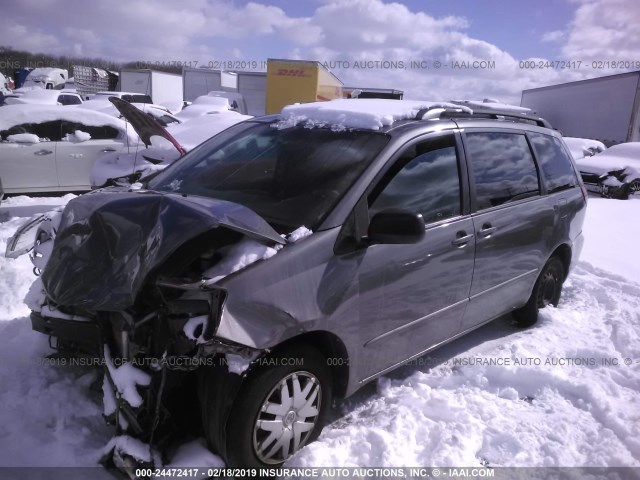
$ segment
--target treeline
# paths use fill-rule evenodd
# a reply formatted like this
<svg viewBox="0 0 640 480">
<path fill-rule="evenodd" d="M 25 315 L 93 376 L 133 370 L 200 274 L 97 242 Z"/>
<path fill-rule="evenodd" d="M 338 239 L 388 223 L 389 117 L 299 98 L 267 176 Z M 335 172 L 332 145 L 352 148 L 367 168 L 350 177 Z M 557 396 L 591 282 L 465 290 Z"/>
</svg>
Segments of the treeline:
<svg viewBox="0 0 640 480">
<path fill-rule="evenodd" d="M 72 68 L 73 65 L 80 65 L 100 68 L 105 70 L 118 71 L 124 68 L 139 68 L 143 62 L 135 61 L 123 63 L 115 62 L 101 58 L 82 57 L 66 55 L 60 56 L 42 53 L 36 53 L 0 46 L 0 72 L 9 77 L 13 77 L 14 71 L 19 68 L 43 68 L 47 67 L 68 69 L 70 75 L 73 75 Z M 172 73 L 181 73 L 181 67 L 157 65 L 154 69 Z"/>
</svg>

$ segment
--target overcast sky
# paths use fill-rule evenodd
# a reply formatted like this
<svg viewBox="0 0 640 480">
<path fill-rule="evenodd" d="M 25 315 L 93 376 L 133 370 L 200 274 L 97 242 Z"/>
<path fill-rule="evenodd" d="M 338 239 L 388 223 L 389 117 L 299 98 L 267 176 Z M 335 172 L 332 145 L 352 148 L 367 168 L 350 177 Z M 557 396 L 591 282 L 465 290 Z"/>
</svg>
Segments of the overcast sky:
<svg viewBox="0 0 640 480">
<path fill-rule="evenodd" d="M 36 52 L 100 57 L 114 61 L 182 62 L 192 66 L 213 65 L 231 61 L 233 66 L 259 66 L 268 58 L 294 58 L 329 62 L 337 76 L 348 86 L 404 89 L 406 98 L 442 100 L 457 98 L 481 99 L 487 97 L 518 103 L 523 89 L 638 69 L 635 62 L 640 62 L 640 0 L 546 0 L 542 1 L 480 0 L 405 0 L 401 2 L 377 0 L 278 0 L 249 2 L 237 0 L 97 0 L 21 0 L 4 5 L 0 19 L 0 45 Z M 569 68 L 546 68 L 546 61 L 570 61 Z M 611 61 L 634 62 L 618 68 L 611 68 Z M 542 68 L 524 68 L 533 66 L 531 60 L 542 62 Z"/>
</svg>

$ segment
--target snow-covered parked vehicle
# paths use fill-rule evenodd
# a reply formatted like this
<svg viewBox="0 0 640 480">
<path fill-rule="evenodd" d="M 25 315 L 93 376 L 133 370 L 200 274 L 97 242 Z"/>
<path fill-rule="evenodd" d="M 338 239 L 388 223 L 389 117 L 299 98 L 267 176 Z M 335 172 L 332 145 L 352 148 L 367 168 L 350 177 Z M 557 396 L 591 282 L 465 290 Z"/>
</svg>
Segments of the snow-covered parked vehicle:
<svg viewBox="0 0 640 480">
<path fill-rule="evenodd" d="M 105 114 L 71 106 L 26 104 L 3 106 L 0 110 L 0 172 L 6 193 L 20 193 L 70 191 L 86 191 L 90 189 L 90 174 L 95 160 L 107 153 L 126 152 L 139 145 L 138 135 L 121 120 Z"/>
<path fill-rule="evenodd" d="M 281 114 L 243 121 L 207 141 L 136 189 L 111 186 L 71 200 L 64 210 L 18 232 L 8 245 L 25 245 L 19 238 L 29 231 L 36 240 L 32 258 L 40 274 L 27 295 L 33 329 L 53 337 L 55 346 L 63 353 L 93 355 L 104 361 L 104 415 L 116 425 L 116 438 L 107 449 L 117 466 L 158 462 L 172 432 L 195 412 L 210 448 L 232 466 L 277 466 L 319 434 L 332 400 L 350 395 L 369 381 L 500 316 L 511 313 L 515 324 L 526 327 L 536 322 L 539 309 L 559 302 L 562 284 L 581 251 L 586 192 L 558 132 L 519 120 L 474 118 L 470 109 L 455 104 L 396 100 L 339 100 L 286 107 Z"/>
<path fill-rule="evenodd" d="M 48 90 L 40 88 L 36 88 L 29 90 L 20 95 L 16 95 L 8 96 L 5 100 L 6 105 L 30 104 L 43 105 L 81 105 L 83 102 L 82 97 L 76 93 L 64 90 Z"/>
<path fill-rule="evenodd" d="M 605 197 L 619 199 L 628 199 L 631 195 L 640 196 L 640 142 L 629 142 L 612 146 L 601 152 L 594 155 L 576 159 L 576 163 L 586 186 L 589 191 L 599 194 Z"/>
<path fill-rule="evenodd" d="M 590 157 L 606 150 L 606 146 L 601 142 L 597 140 L 574 137 L 569 137 L 563 136 L 563 140 L 569 149 L 574 160 L 579 160 L 586 157 Z"/>
</svg>

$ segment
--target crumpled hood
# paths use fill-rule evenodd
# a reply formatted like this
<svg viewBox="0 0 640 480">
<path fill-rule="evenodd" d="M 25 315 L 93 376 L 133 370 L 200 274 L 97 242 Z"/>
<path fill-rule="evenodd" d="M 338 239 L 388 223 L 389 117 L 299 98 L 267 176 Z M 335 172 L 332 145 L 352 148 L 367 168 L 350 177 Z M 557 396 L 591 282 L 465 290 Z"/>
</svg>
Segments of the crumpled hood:
<svg viewBox="0 0 640 480">
<path fill-rule="evenodd" d="M 222 226 L 241 233 L 266 244 L 284 243 L 283 239 L 269 224 L 253 211 L 241 205 L 221 200 L 142 190 L 130 191 L 125 188 L 108 188 L 81 196 L 69 202 L 64 211 L 51 256 L 42 275 L 43 284 L 49 298 L 58 305 L 80 307 L 91 310 L 120 311 L 132 305 L 148 274 L 167 259 L 181 245 L 207 231 Z"/>
</svg>

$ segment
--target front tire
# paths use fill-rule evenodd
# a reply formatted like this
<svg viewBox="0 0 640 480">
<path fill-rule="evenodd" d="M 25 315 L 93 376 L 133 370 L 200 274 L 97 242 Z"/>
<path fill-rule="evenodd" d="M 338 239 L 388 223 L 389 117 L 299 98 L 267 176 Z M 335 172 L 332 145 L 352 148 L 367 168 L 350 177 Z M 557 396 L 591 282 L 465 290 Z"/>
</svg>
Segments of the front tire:
<svg viewBox="0 0 640 480">
<path fill-rule="evenodd" d="M 639 196 L 640 198 L 640 178 L 636 178 L 631 182 L 629 184 L 628 193 L 629 197 L 633 195 L 634 196 Z"/>
<path fill-rule="evenodd" d="M 565 276 L 564 267 L 562 262 L 557 256 L 553 256 L 546 263 L 537 279 L 530 297 L 527 303 L 522 307 L 513 312 L 513 324 L 519 327 L 529 327 L 537 322 L 539 310 L 549 305 L 557 306 L 561 295 L 562 286 Z"/>
<path fill-rule="evenodd" d="M 325 357 L 312 347 L 299 345 L 277 354 L 265 357 L 256 370 L 250 373 L 240 390 L 227 424 L 227 464 L 236 467 L 277 467 L 306 444 L 316 439 L 322 429 L 331 401 L 331 378 Z"/>
</svg>

